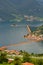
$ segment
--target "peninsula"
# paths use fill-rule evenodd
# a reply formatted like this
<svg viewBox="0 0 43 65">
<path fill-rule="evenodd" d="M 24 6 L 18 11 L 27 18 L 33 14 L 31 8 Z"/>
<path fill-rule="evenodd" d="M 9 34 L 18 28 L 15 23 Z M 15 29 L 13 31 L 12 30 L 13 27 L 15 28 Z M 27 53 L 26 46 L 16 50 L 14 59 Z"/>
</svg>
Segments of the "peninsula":
<svg viewBox="0 0 43 65">
<path fill-rule="evenodd" d="M 27 24 L 28 33 L 30 34 L 24 35 L 24 38 L 26 38 L 30 40 L 39 41 L 43 41 L 43 25 L 38 27 L 37 27 L 36 31 L 33 31 L 33 33 L 28 25 Z"/>
</svg>

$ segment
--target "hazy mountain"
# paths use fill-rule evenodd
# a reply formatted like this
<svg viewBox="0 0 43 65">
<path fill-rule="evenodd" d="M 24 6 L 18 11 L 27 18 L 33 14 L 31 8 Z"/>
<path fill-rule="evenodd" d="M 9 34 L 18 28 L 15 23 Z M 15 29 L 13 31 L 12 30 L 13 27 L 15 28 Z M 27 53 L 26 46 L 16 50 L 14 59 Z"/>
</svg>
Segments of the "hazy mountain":
<svg viewBox="0 0 43 65">
<path fill-rule="evenodd" d="M 43 8 L 39 3 L 38 1 L 34 0 L 0 0 L 0 18 L 6 19 L 13 18 L 12 14 L 11 16 L 12 13 L 23 14 L 33 15 L 38 16 L 43 16 Z"/>
<path fill-rule="evenodd" d="M 42 4 L 43 6 L 43 0 L 37 0 L 41 6 Z"/>
</svg>

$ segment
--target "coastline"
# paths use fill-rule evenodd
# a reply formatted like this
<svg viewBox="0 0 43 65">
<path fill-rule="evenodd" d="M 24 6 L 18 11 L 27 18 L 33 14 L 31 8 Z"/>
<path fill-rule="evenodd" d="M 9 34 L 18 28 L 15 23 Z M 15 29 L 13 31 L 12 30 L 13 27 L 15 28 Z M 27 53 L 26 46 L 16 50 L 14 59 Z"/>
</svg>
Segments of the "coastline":
<svg viewBox="0 0 43 65">
<path fill-rule="evenodd" d="M 31 31 L 30 27 L 27 25 L 27 27 L 29 34 L 25 35 L 24 34 L 24 38 L 26 38 L 30 40 L 37 41 L 43 41 L 43 34 L 41 34 L 37 35 L 36 30 L 35 33 Z M 38 32 L 39 32 L 39 31 L 38 30 Z"/>
<path fill-rule="evenodd" d="M 26 38 L 30 40 L 37 41 L 38 42 L 39 41 L 43 41 L 43 38 L 39 37 L 40 36 L 36 36 L 33 34 L 34 35 L 28 34 L 30 35 L 25 35 L 24 38 Z"/>
<path fill-rule="evenodd" d="M 24 44 L 28 44 L 30 42 L 19 42 L 21 43 L 14 44 L 10 44 L 7 46 L 4 47 L 16 46 L 19 46 Z"/>
</svg>

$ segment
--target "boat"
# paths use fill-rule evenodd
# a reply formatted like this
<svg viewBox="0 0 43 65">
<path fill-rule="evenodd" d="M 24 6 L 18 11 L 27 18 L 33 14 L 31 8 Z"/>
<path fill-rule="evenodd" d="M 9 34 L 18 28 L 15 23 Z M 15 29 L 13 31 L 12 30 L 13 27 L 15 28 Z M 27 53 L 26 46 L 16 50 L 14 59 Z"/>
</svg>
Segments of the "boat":
<svg viewBox="0 0 43 65">
<path fill-rule="evenodd" d="M 16 27 L 18 25 L 14 24 L 9 25 L 12 27 Z"/>
</svg>

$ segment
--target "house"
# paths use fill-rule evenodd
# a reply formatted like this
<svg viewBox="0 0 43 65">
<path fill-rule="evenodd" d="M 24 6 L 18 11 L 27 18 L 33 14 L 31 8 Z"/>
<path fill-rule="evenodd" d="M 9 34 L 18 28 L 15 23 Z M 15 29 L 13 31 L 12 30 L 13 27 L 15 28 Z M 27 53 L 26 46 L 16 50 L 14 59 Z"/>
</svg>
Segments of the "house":
<svg viewBox="0 0 43 65">
<path fill-rule="evenodd" d="M 15 59 L 10 59 L 9 57 L 8 62 L 8 63 L 12 63 L 14 60 Z"/>
<path fill-rule="evenodd" d="M 15 50 L 4 50 L 9 54 L 14 54 L 19 55 L 21 53 L 19 51 Z"/>
<path fill-rule="evenodd" d="M 0 47 L 0 51 L 4 51 L 6 48 L 7 50 L 6 46 L 2 46 L 4 47 Z"/>
</svg>

